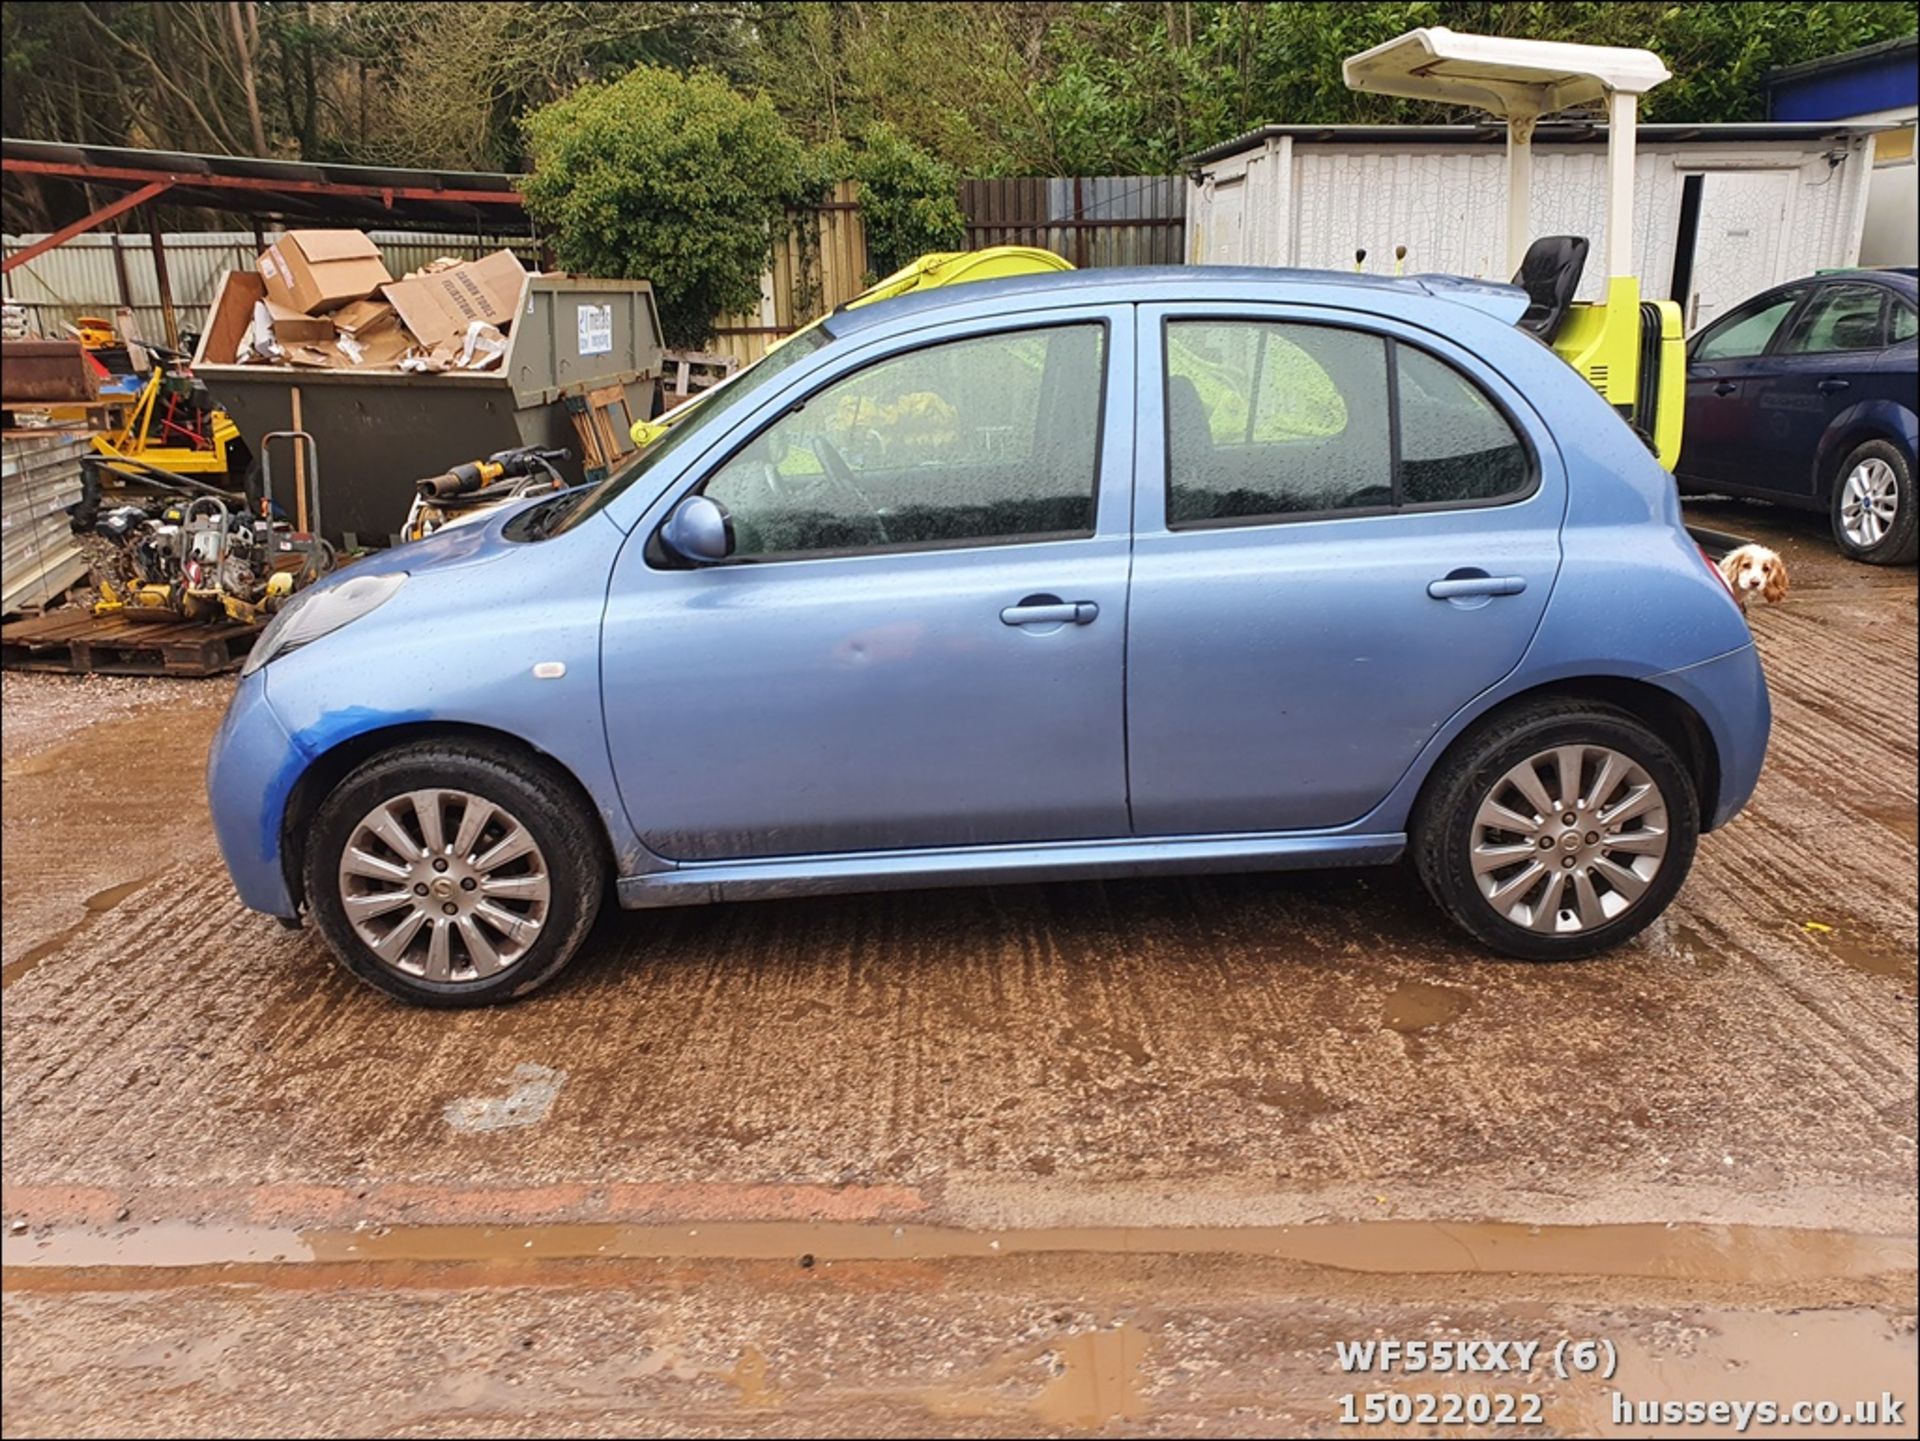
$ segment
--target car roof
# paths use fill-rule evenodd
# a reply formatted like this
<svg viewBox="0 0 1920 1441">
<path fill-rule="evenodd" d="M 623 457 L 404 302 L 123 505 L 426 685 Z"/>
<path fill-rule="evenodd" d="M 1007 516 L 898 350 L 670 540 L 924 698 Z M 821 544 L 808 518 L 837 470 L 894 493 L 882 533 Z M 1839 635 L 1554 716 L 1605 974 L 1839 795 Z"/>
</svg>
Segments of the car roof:
<svg viewBox="0 0 1920 1441">
<path fill-rule="evenodd" d="M 1510 323 L 1524 311 L 1528 299 L 1520 287 L 1442 275 L 1391 277 L 1323 270 L 1285 268 L 1169 265 L 1083 269 L 1037 273 L 935 288 L 835 311 L 824 327 L 838 338 L 911 315 L 953 307 L 1004 304 L 1012 311 L 1056 304 L 1147 301 L 1255 300 L 1301 300 L 1343 303 L 1354 308 L 1392 313 L 1396 300 L 1440 298 L 1459 303 Z"/>
</svg>

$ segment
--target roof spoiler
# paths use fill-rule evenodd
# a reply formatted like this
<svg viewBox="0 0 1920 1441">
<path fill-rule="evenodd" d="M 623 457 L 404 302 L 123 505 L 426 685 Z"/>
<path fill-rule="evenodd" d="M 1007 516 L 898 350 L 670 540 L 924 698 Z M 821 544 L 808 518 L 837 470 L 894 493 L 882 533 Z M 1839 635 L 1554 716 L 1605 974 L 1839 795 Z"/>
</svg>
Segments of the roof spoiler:
<svg viewBox="0 0 1920 1441">
<path fill-rule="evenodd" d="M 1507 324 L 1516 324 L 1527 311 L 1530 301 L 1527 292 L 1517 285 L 1477 280 L 1446 274 L 1423 274 L 1410 277 L 1436 298 L 1450 300 L 1489 315 Z"/>
</svg>

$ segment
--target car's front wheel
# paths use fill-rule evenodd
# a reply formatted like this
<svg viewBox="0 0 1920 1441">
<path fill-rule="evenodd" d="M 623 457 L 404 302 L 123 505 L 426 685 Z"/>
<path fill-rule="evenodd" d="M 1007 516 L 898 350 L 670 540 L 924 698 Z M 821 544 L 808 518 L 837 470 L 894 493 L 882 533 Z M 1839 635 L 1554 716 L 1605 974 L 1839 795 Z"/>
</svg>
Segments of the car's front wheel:
<svg viewBox="0 0 1920 1441">
<path fill-rule="evenodd" d="M 1838 547 L 1851 558 L 1873 564 L 1887 565 L 1913 563 L 1920 548 L 1920 509 L 1916 508 L 1912 468 L 1898 446 L 1876 439 L 1856 447 L 1842 461 L 1832 496 L 1832 525 Z"/>
<path fill-rule="evenodd" d="M 1699 831 L 1698 799 L 1689 773 L 1665 742 L 1630 713 L 1604 704 L 1569 699 L 1543 702 L 1500 717 L 1468 734 L 1444 760 L 1427 788 L 1413 826 L 1415 866 L 1435 900 L 1469 933 L 1501 953 L 1529 960 L 1575 959 L 1606 950 L 1637 934 L 1666 908 L 1690 869 Z"/>
<path fill-rule="evenodd" d="M 531 757 L 464 741 L 428 741 L 404 745 L 360 765 L 326 797 L 313 820 L 305 857 L 305 891 L 318 926 L 347 970 L 371 985 L 410 1002 L 439 1007 L 475 1006 L 517 998 L 554 976 L 575 954 L 598 912 L 606 881 L 595 821 L 574 799 L 563 777 Z"/>
</svg>

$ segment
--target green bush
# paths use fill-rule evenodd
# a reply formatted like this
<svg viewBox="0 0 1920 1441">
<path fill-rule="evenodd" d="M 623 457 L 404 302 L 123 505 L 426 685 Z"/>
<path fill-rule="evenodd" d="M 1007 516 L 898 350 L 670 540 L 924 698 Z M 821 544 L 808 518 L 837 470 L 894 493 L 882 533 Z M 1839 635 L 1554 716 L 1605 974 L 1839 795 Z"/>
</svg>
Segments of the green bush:
<svg viewBox="0 0 1920 1441">
<path fill-rule="evenodd" d="M 745 98 L 717 76 L 701 72 L 685 76 L 643 65 L 606 84 L 588 84 L 528 116 L 524 124 L 534 170 L 524 185 L 526 205 L 564 268 L 601 277 L 650 279 L 669 346 L 692 347 L 707 341 L 719 316 L 754 306 L 786 206 L 808 199 L 815 172 L 805 151 L 767 101 Z"/>
<path fill-rule="evenodd" d="M 859 206 L 866 237 L 869 269 L 875 278 L 888 275 L 928 252 L 957 250 L 965 243 L 965 221 L 957 203 L 958 178 L 953 169 L 883 125 L 869 126 L 852 161 L 852 173 L 860 184 Z"/>
</svg>

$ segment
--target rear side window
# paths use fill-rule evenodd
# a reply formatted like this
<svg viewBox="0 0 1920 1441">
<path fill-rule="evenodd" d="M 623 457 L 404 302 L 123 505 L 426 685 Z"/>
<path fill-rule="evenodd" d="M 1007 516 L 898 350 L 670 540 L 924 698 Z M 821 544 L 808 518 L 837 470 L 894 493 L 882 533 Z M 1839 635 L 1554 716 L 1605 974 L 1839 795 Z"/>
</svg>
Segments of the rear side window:
<svg viewBox="0 0 1920 1441">
<path fill-rule="evenodd" d="M 1443 360 L 1379 335 L 1322 325 L 1234 320 L 1175 320 L 1167 324 L 1168 524 L 1177 528 L 1516 499 L 1532 488 L 1531 454 L 1499 408 L 1470 380 Z"/>
<path fill-rule="evenodd" d="M 1697 340 L 1691 356 L 1692 361 L 1705 362 L 1754 357 L 1764 354 L 1772 338 L 1803 292 L 1794 291 L 1747 304 L 1707 329 Z"/>
<path fill-rule="evenodd" d="M 1915 338 L 1917 326 L 1917 319 L 1915 307 L 1897 299 L 1892 305 L 1889 330 L 1889 344 L 1898 344 Z"/>
<path fill-rule="evenodd" d="M 1818 354 L 1878 349 L 1884 344 L 1882 327 L 1883 293 L 1878 286 L 1860 284 L 1829 285 L 1819 289 L 1794 324 L 1781 350 L 1788 354 Z"/>
<path fill-rule="evenodd" d="M 1329 327 L 1235 322 L 1171 322 L 1167 336 L 1170 483 L 1168 513 L 1173 524 L 1345 510 L 1392 503 L 1387 344 L 1379 337 Z"/>
<path fill-rule="evenodd" d="M 1507 420 L 1475 384 L 1436 357 L 1406 345 L 1396 345 L 1402 500 L 1409 504 L 1494 501 L 1526 489 L 1530 472 L 1530 456 Z"/>
</svg>

